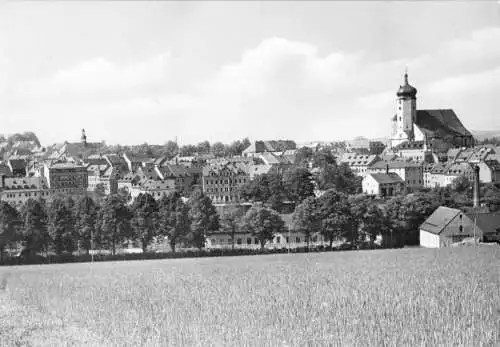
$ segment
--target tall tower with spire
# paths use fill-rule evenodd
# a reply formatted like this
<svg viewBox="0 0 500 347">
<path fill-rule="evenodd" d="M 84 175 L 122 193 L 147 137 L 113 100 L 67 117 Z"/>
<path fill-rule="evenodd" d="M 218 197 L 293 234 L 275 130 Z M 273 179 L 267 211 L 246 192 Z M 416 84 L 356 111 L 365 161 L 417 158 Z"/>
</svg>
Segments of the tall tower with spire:
<svg viewBox="0 0 500 347">
<path fill-rule="evenodd" d="M 87 144 L 87 138 L 85 133 L 85 129 L 82 129 L 81 141 L 84 146 L 85 148 Z"/>
<path fill-rule="evenodd" d="M 413 141 L 415 137 L 414 132 L 414 124 L 416 120 L 417 109 L 416 108 L 416 99 L 417 89 L 410 85 L 408 81 L 408 74 L 405 70 L 403 85 L 400 86 L 396 94 L 397 96 L 395 114 L 393 120 L 393 127 L 391 141 L 392 147 L 404 141 Z"/>
</svg>

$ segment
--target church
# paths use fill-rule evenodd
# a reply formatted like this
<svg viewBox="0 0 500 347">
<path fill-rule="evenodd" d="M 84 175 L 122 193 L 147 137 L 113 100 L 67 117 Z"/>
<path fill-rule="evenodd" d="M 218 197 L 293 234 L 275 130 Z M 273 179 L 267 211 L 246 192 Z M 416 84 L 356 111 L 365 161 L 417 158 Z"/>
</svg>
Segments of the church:
<svg viewBox="0 0 500 347">
<path fill-rule="evenodd" d="M 471 133 L 466 129 L 452 109 L 439 109 L 417 110 L 417 89 L 409 84 L 407 71 L 404 76 L 404 84 L 398 88 L 395 113 L 392 119 L 392 129 L 388 149 L 404 157 L 411 157 L 415 159 L 424 161 L 427 155 L 443 153 L 447 152 L 449 148 L 464 147 L 470 147 L 474 145 L 474 139 Z"/>
</svg>

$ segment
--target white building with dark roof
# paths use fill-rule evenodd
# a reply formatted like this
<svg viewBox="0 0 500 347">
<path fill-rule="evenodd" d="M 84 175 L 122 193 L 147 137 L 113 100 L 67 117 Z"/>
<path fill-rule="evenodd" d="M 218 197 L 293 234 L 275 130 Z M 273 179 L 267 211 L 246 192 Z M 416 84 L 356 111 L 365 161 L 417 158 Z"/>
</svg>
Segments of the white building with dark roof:
<svg viewBox="0 0 500 347">
<path fill-rule="evenodd" d="M 450 246 L 468 239 L 493 242 L 500 241 L 500 213 L 482 212 L 467 212 L 443 206 L 439 206 L 420 226 L 420 246 L 428 248 L 440 248 Z"/>
<path fill-rule="evenodd" d="M 376 155 L 360 155 L 353 153 L 344 153 L 340 160 L 340 164 L 347 164 L 353 173 L 360 176 L 364 177 L 368 171 L 368 167 L 381 159 Z"/>
<path fill-rule="evenodd" d="M 397 174 L 389 172 L 390 173 L 368 173 L 363 179 L 362 183 L 362 187 L 363 193 L 371 195 L 375 195 L 381 197 L 388 197 L 397 195 L 403 193 L 405 184 L 403 180 Z"/>
</svg>

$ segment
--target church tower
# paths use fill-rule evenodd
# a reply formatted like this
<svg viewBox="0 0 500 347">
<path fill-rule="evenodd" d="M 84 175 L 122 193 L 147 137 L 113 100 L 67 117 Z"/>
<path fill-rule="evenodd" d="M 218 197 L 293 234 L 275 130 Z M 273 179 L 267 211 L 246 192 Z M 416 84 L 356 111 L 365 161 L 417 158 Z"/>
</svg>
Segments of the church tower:
<svg viewBox="0 0 500 347">
<path fill-rule="evenodd" d="M 391 139 L 392 148 L 403 141 L 414 141 L 414 124 L 416 120 L 416 99 L 417 89 L 412 86 L 408 83 L 408 75 L 405 71 L 404 80 L 404 84 L 398 88 L 395 114 L 393 118 L 393 127 Z"/>
<path fill-rule="evenodd" d="M 87 138 L 85 133 L 85 129 L 82 129 L 81 141 L 85 148 L 87 145 Z"/>
</svg>

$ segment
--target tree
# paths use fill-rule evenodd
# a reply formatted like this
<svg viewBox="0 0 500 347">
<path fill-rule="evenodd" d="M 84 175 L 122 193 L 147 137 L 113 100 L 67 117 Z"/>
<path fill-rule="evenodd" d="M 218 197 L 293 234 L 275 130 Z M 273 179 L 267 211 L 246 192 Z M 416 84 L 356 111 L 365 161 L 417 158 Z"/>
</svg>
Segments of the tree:
<svg viewBox="0 0 500 347">
<path fill-rule="evenodd" d="M 169 140 L 171 141 L 166 142 L 164 146 L 164 155 L 166 155 L 168 159 L 170 159 L 174 157 L 178 154 L 179 150 L 178 144 L 176 142 Z"/>
<path fill-rule="evenodd" d="M 336 158 L 335 157 L 330 150 L 323 148 L 312 153 L 312 160 L 313 168 L 315 167 L 322 168 L 326 167 L 328 165 L 337 166 Z"/>
<path fill-rule="evenodd" d="M 54 198 L 49 206 L 48 213 L 48 230 L 55 252 L 59 255 L 65 252 L 72 253 L 75 249 L 75 242 L 76 236 L 74 233 L 74 227 L 72 216 L 72 211 L 68 207 L 65 200 L 62 198 Z"/>
<path fill-rule="evenodd" d="M 490 183 L 483 186 L 481 190 L 481 195 L 482 199 L 488 208 L 491 212 L 495 212 L 500 211 L 500 186 L 495 185 Z"/>
<path fill-rule="evenodd" d="M 241 148 L 240 146 L 241 150 L 240 153 L 244 150 L 248 148 L 251 144 L 250 140 L 248 138 L 244 138 L 241 142 Z"/>
<path fill-rule="evenodd" d="M 241 221 L 241 219 L 244 215 L 242 207 L 234 207 L 229 209 L 224 212 L 222 217 L 221 226 L 223 231 L 231 236 L 232 245 L 232 249 L 234 249 L 235 235 L 239 230 Z"/>
<path fill-rule="evenodd" d="M 132 239 L 141 241 L 142 251 L 146 254 L 147 248 L 154 238 L 155 236 L 158 223 L 158 205 L 153 197 L 149 193 L 140 194 L 135 200 L 132 206 L 132 215 L 133 213 L 132 224 L 133 229 Z"/>
<path fill-rule="evenodd" d="M 132 199 L 131 194 L 128 189 L 129 188 L 124 187 L 120 187 L 122 188 L 118 189 L 117 193 L 120 198 L 125 204 L 129 203 Z"/>
<path fill-rule="evenodd" d="M 3 262 L 4 249 L 11 241 L 15 239 L 16 233 L 16 228 L 19 223 L 19 215 L 17 210 L 12 206 L 6 202 L 0 200 L 0 262 Z"/>
<path fill-rule="evenodd" d="M 87 255 L 94 245 L 94 237 L 97 235 L 95 222 L 98 218 L 98 207 L 95 203 L 93 199 L 88 196 L 81 196 L 76 202 L 74 209 L 74 213 L 75 227 L 78 240 L 81 246 L 86 251 Z"/>
<path fill-rule="evenodd" d="M 293 215 L 293 225 L 295 230 L 303 232 L 305 235 L 307 246 L 309 249 L 310 238 L 313 233 L 320 231 L 321 227 L 321 217 L 318 210 L 318 202 L 316 198 L 312 197 L 307 197 L 301 204 L 297 206 Z"/>
<path fill-rule="evenodd" d="M 50 238 L 47 231 L 47 217 L 44 205 L 40 200 L 28 199 L 24 205 L 23 205 L 21 213 L 23 222 L 22 233 L 22 237 L 24 242 L 24 246 L 30 257 L 41 251 L 47 250 Z"/>
<path fill-rule="evenodd" d="M 353 244 L 359 242 L 362 235 L 359 233 L 361 226 L 363 217 L 367 211 L 369 205 L 371 201 L 371 198 L 363 194 L 356 195 L 350 195 L 348 198 L 350 209 L 350 213 L 352 217 L 351 232 L 346 235 L 348 240 Z"/>
<path fill-rule="evenodd" d="M 279 214 L 275 211 L 265 207 L 254 206 L 249 210 L 242 219 L 241 226 L 242 230 L 249 233 L 258 239 L 262 250 L 263 250 L 267 242 L 273 239 L 274 235 L 284 231 L 285 225 Z"/>
<path fill-rule="evenodd" d="M 225 154 L 226 156 L 226 149 L 223 143 L 221 142 L 216 142 L 211 146 L 211 150 L 214 156 L 219 157 L 223 157 Z"/>
<path fill-rule="evenodd" d="M 318 199 L 320 217 L 322 221 L 320 231 L 324 238 L 329 241 L 329 247 L 332 248 L 333 240 L 346 236 L 346 231 L 350 229 L 351 225 L 351 221 L 350 208 L 347 196 L 332 189 L 328 191 Z"/>
<path fill-rule="evenodd" d="M 365 239 L 368 238 L 371 244 L 375 242 L 376 238 L 379 234 L 383 235 L 384 231 L 387 226 L 385 222 L 384 214 L 376 204 L 372 203 L 368 207 L 362 217 L 361 224 L 361 232 Z"/>
<path fill-rule="evenodd" d="M 286 172 L 284 176 L 284 186 L 286 190 L 288 196 L 290 200 L 297 204 L 301 203 L 306 198 L 314 195 L 314 185 L 312 181 L 312 176 L 310 172 L 306 169 L 302 168 L 296 168 Z"/>
<path fill-rule="evenodd" d="M 463 193 L 468 191 L 472 189 L 472 187 L 471 183 L 466 176 L 462 175 L 457 177 L 453 180 L 451 185 L 453 190 L 458 193 Z"/>
<path fill-rule="evenodd" d="M 97 230 L 100 231 L 101 235 L 99 235 L 101 240 L 106 246 L 111 247 L 112 255 L 116 254 L 116 245 L 124 241 L 130 234 L 130 224 L 131 214 L 127 207 L 119 196 L 114 194 L 107 196 L 103 203 L 102 210 L 100 214 L 100 225 Z"/>
<path fill-rule="evenodd" d="M 189 214 L 191 222 L 191 230 L 189 236 L 190 241 L 201 250 L 205 243 L 206 235 L 211 232 L 219 229 L 219 216 L 209 197 L 203 194 L 202 190 L 196 190 L 190 195 L 189 205 L 190 209 Z"/>
<path fill-rule="evenodd" d="M 160 202 L 159 205 L 160 232 L 162 236 L 167 236 L 171 249 L 175 254 L 176 246 L 179 242 L 184 240 L 190 229 L 189 208 L 182 200 L 179 193 L 175 192 L 168 196 L 164 196 Z"/>
<path fill-rule="evenodd" d="M 197 144 L 196 149 L 199 154 L 206 154 L 210 152 L 210 145 L 209 141 L 205 140 Z"/>
<path fill-rule="evenodd" d="M 298 149 L 295 156 L 294 165 L 297 167 L 307 168 L 309 165 L 309 163 L 312 159 L 313 155 L 313 151 L 311 148 L 307 147 L 303 147 Z"/>
<path fill-rule="evenodd" d="M 183 156 L 191 156 L 197 151 L 197 147 L 193 145 L 183 145 L 180 150 L 180 154 Z"/>
</svg>

